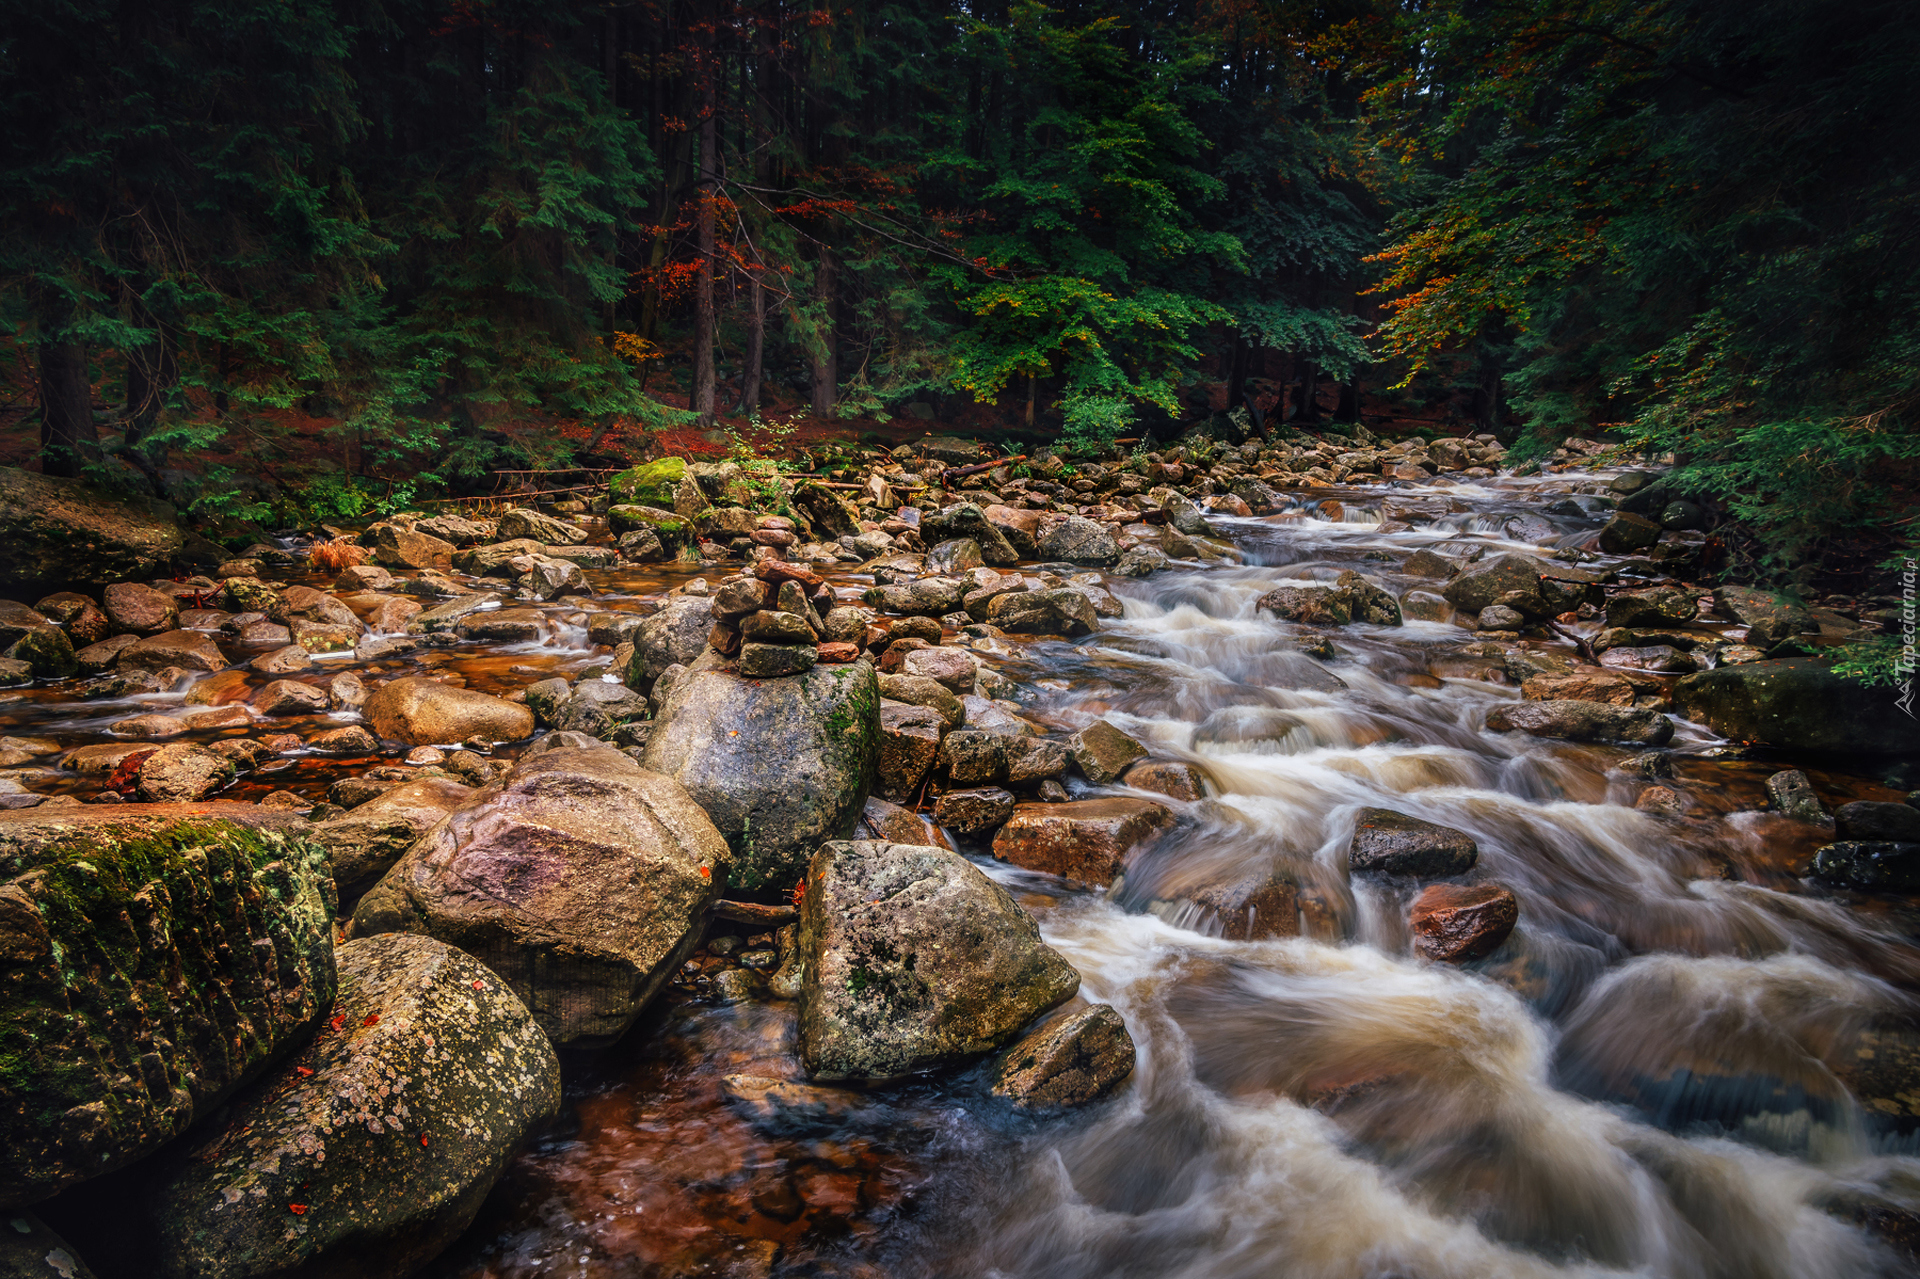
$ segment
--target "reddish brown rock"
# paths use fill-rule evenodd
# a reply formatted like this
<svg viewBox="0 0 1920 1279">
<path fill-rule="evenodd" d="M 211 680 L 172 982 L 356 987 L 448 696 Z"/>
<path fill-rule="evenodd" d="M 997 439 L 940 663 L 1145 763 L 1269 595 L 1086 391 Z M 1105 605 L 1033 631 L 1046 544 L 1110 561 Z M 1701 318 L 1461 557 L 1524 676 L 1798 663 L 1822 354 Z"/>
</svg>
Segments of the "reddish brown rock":
<svg viewBox="0 0 1920 1279">
<path fill-rule="evenodd" d="M 132 633 L 142 635 L 156 635 L 173 629 L 178 624 L 179 606 L 174 598 L 139 583 L 123 582 L 107 586 L 103 592 L 102 605 L 115 633 Z"/>
<path fill-rule="evenodd" d="M 1206 777 L 1202 770 L 1192 764 L 1181 761 L 1159 760 L 1141 760 L 1127 769 L 1121 780 L 1121 784 L 1136 789 L 1158 793 L 1177 800 L 1194 801 L 1204 797 Z"/>
<path fill-rule="evenodd" d="M 244 670 L 235 669 L 217 672 L 195 682 L 185 695 L 185 704 L 215 706 L 248 700 L 250 693 L 247 674 Z"/>
<path fill-rule="evenodd" d="M 856 660 L 860 654 L 859 646 L 851 642 L 837 641 L 822 642 L 818 647 L 819 661 L 823 663 L 847 663 Z"/>
<path fill-rule="evenodd" d="M 880 742 L 877 776 L 879 794 L 894 802 L 903 803 L 912 799 L 935 762 L 947 724 L 938 710 L 883 699 L 879 708 Z"/>
<path fill-rule="evenodd" d="M 1459 962 L 1481 958 L 1498 948 L 1514 928 L 1518 917 L 1518 901 L 1511 890 L 1496 884 L 1462 885 L 1440 885 L 1428 886 L 1414 902 L 1409 916 L 1416 950 L 1426 958 L 1444 962 Z"/>
<path fill-rule="evenodd" d="M 1259 940 L 1300 935 L 1300 905 L 1298 888 L 1294 883 L 1276 874 L 1254 876 L 1232 883 L 1208 888 L 1191 894 L 1191 900 L 1203 909 L 1220 930 L 1219 935 L 1232 940 Z"/>
<path fill-rule="evenodd" d="M 1565 674 L 1540 674 L 1527 678 L 1522 686 L 1523 699 L 1534 701 L 1572 700 L 1597 702 L 1620 706 L 1633 706 L 1635 696 L 1633 686 L 1620 676 L 1609 673 L 1583 670 Z"/>
<path fill-rule="evenodd" d="M 141 639 L 121 650 L 114 662 L 121 671 L 138 670 L 157 671 L 170 666 L 189 671 L 219 671 L 227 666 L 226 660 L 212 640 L 202 633 L 188 630 L 175 630 Z"/>
<path fill-rule="evenodd" d="M 1083 884 L 1105 886 L 1112 882 L 1130 851 L 1172 825 L 1174 816 L 1166 806 L 1147 800 L 1116 797 L 1056 804 L 1021 803 L 995 836 L 993 847 L 995 857 L 1021 867 L 1052 874 Z"/>
<path fill-rule="evenodd" d="M 766 560 L 755 566 L 755 574 L 762 580 L 777 585 L 789 581 L 797 582 L 811 589 L 816 588 L 824 583 L 824 579 L 817 573 L 801 565 L 778 560 Z"/>
</svg>

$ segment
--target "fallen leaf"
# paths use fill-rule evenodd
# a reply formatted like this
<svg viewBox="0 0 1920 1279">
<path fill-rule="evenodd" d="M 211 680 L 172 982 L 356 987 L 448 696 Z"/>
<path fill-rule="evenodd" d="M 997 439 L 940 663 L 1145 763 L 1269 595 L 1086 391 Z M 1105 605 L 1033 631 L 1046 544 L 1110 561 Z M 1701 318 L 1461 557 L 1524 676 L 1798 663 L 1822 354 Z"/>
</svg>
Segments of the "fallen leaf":
<svg viewBox="0 0 1920 1279">
<path fill-rule="evenodd" d="M 307 1211 L 307 1204 L 289 1204 L 290 1212 L 296 1215 L 304 1215 Z"/>
</svg>

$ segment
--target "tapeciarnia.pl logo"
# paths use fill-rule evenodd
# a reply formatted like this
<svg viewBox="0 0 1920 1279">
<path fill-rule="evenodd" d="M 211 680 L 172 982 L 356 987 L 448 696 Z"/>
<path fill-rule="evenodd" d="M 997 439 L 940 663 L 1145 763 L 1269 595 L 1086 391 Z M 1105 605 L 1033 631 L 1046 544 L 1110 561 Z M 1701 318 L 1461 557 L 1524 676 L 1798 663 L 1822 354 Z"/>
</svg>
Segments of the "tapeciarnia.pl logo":
<svg viewBox="0 0 1920 1279">
<path fill-rule="evenodd" d="M 1895 704 L 1912 718 L 1920 718 L 1915 712 L 1915 679 L 1916 659 L 1915 646 L 1916 624 L 1916 560 L 1908 559 L 1905 563 L 1902 579 L 1901 631 L 1902 635 L 1902 650 L 1897 669 L 1902 676 L 1901 693 Z"/>
</svg>

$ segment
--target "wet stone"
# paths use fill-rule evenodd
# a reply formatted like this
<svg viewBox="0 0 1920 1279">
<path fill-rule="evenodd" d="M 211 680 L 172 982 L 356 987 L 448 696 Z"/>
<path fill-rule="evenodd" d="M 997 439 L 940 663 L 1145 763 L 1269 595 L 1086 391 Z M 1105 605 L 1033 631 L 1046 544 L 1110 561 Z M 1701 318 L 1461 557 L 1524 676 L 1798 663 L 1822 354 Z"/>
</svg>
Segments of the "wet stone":
<svg viewBox="0 0 1920 1279">
<path fill-rule="evenodd" d="M 1495 951 L 1511 932 L 1518 919 L 1517 897 L 1511 890 L 1496 884 L 1460 885 L 1435 885 L 1425 888 L 1412 904 L 1409 917 L 1416 951 L 1424 957 L 1441 962 L 1461 962 L 1481 958 Z"/>
<path fill-rule="evenodd" d="M 1800 770 L 1794 769 L 1773 774 L 1766 780 L 1765 787 L 1769 800 L 1777 810 L 1797 820 L 1831 827 L 1835 820 L 1827 814 L 1806 774 Z"/>
<path fill-rule="evenodd" d="M 1816 851 L 1812 865 L 1813 874 L 1817 879 L 1843 886 L 1874 890 L 1910 892 L 1920 888 L 1920 843 L 1892 841 L 1869 841 L 1847 840 L 1826 845 Z"/>
<path fill-rule="evenodd" d="M 1102 720 L 1073 735 L 1068 741 L 1068 752 L 1084 777 L 1097 785 L 1104 785 L 1117 780 L 1131 764 L 1147 755 L 1146 748 L 1109 722 Z"/>
<path fill-rule="evenodd" d="M 1022 868 L 1056 875 L 1073 882 L 1102 887 L 1111 884 L 1131 851 L 1172 826 L 1173 814 L 1166 806 L 1143 799 L 1115 797 L 1062 803 L 1019 804 L 993 840 L 993 856 Z"/>
<path fill-rule="evenodd" d="M 1349 846 L 1349 870 L 1353 875 L 1374 874 L 1432 879 L 1461 875 L 1473 867 L 1479 854 L 1475 841 L 1463 832 L 1386 809 L 1364 807 L 1357 816 L 1355 833 Z"/>
<path fill-rule="evenodd" d="M 993 1088 L 993 1093 L 1028 1108 L 1083 1105 L 1111 1094 L 1134 1072 L 1136 1048 L 1120 1014 L 1109 1005 L 1095 1005 L 1082 1012 L 1061 1017 L 1013 1044 L 1002 1057 Z"/>
<path fill-rule="evenodd" d="M 940 796 L 935 805 L 935 819 L 940 825 L 963 835 L 980 836 L 989 833 L 1004 823 L 1016 808 L 1012 793 L 998 787 L 983 788 L 948 792 Z"/>
</svg>

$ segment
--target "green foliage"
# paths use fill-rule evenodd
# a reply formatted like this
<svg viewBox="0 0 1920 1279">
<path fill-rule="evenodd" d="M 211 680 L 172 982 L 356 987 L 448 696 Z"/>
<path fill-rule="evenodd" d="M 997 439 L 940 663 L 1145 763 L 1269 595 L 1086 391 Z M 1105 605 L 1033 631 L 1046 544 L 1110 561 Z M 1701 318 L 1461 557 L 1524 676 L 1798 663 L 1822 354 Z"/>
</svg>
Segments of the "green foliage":
<svg viewBox="0 0 1920 1279">
<path fill-rule="evenodd" d="M 1897 637 L 1880 636 L 1868 640 L 1853 642 L 1823 651 L 1835 657 L 1831 669 L 1837 674 L 1868 687 L 1891 687 L 1903 684 L 1914 676 L 1912 654 Z"/>
<path fill-rule="evenodd" d="M 1615 425 L 1642 446 L 1679 455 L 1682 485 L 1719 497 L 1760 535 L 1770 568 L 1783 576 L 1837 534 L 1870 534 L 1883 526 L 1920 450 L 1920 218 L 1911 192 L 1920 184 L 1920 140 L 1906 78 L 1920 51 L 1920 29 L 1894 0 L 1841 7 L 1821 0 L 1769 0 L 1733 7 L 1697 0 L 1648 7 L 1628 0 L 1530 0 L 1493 10 L 1469 0 L 1445 0 L 1399 15 L 1408 58 L 1371 91 L 1372 127 L 1384 146 L 1408 137 L 1403 166 L 1434 175 L 1397 221 L 1384 254 L 1395 311 L 1381 331 L 1387 351 L 1429 369 L 1463 344 L 1495 355 L 1533 442 Z"/>
<path fill-rule="evenodd" d="M 377 517 L 385 517 L 407 509 L 413 504 L 418 486 L 410 482 L 381 482 L 350 475 L 323 473 L 302 486 L 295 501 L 298 522 L 309 525 L 324 523 L 351 523 Z"/>
</svg>

